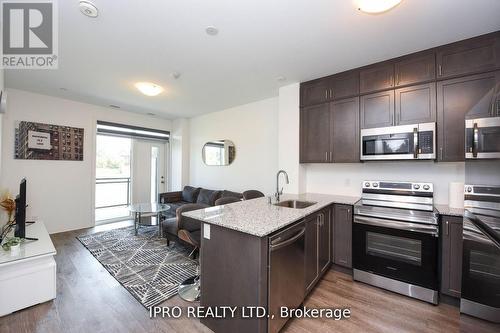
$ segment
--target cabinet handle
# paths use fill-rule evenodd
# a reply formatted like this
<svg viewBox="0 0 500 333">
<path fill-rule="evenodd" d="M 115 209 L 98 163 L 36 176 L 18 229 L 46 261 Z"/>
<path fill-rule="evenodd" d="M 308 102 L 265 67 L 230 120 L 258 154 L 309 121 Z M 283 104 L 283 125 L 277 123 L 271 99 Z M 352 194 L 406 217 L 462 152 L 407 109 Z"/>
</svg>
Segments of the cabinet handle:
<svg viewBox="0 0 500 333">
<path fill-rule="evenodd" d="M 448 235 L 449 235 L 449 223 L 447 220 L 445 223 L 446 228 L 445 229 L 445 234 Z"/>
<path fill-rule="evenodd" d="M 390 118 L 390 124 L 393 125 L 394 125 L 394 117 L 391 113 Z"/>
<path fill-rule="evenodd" d="M 393 75 L 391 75 L 390 78 L 390 85 L 391 87 L 394 86 Z"/>
<path fill-rule="evenodd" d="M 330 162 L 333 162 L 333 154 L 330 150 Z"/>
<path fill-rule="evenodd" d="M 399 75 L 397 72 L 396 77 L 396 85 L 399 85 L 400 80 Z"/>
<path fill-rule="evenodd" d="M 396 118 L 395 125 L 398 125 L 399 123 L 399 117 L 400 119 L 399 114 L 400 113 L 396 113 Z"/>
<path fill-rule="evenodd" d="M 332 89 L 329 89 L 329 96 L 331 100 L 333 98 L 333 94 Z"/>
<path fill-rule="evenodd" d="M 442 76 L 442 66 L 440 65 L 438 65 L 438 76 Z"/>
<path fill-rule="evenodd" d="M 443 158 L 443 149 L 444 148 L 440 147 L 440 159 L 442 162 Z"/>
<path fill-rule="evenodd" d="M 327 152 L 325 152 L 325 161 L 328 162 L 328 157 L 329 153 Z"/>
<path fill-rule="evenodd" d="M 329 90 L 325 89 L 325 100 L 328 100 L 328 91 Z"/>
</svg>

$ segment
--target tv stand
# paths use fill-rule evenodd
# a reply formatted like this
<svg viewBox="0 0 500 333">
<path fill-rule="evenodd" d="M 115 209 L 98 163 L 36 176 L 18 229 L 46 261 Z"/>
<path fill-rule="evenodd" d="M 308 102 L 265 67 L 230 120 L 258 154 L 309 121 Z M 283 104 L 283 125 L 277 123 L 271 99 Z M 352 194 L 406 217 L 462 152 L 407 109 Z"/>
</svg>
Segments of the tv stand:
<svg viewBox="0 0 500 333">
<path fill-rule="evenodd" d="M 2 301 L 0 303 L 0 317 L 25 308 L 54 299 L 56 296 L 56 263 L 54 259 L 56 251 L 43 222 L 38 221 L 27 229 L 27 235 L 32 236 L 39 240 L 35 242 L 25 242 L 20 245 L 21 249 L 17 252 L 6 251 L 0 250 L 0 293 Z"/>
</svg>

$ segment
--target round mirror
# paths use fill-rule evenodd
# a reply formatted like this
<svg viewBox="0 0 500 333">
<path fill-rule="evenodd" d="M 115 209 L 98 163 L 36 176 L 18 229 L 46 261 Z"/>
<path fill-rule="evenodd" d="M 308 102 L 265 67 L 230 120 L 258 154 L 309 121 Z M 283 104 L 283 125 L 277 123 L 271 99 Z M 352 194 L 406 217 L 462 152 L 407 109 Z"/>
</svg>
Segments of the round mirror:
<svg viewBox="0 0 500 333">
<path fill-rule="evenodd" d="M 223 166 L 230 165 L 234 161 L 235 157 L 236 150 L 235 146 L 233 142 L 229 140 L 219 140 L 207 142 L 203 147 L 202 154 L 202 158 L 205 164 L 211 166 Z"/>
</svg>

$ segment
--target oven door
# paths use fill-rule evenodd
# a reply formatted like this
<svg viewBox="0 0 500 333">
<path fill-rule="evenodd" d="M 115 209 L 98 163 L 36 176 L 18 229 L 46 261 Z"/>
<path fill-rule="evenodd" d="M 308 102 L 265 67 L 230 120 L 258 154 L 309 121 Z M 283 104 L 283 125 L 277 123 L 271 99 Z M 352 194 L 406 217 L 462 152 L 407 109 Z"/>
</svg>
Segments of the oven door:
<svg viewBox="0 0 500 333">
<path fill-rule="evenodd" d="M 471 119 L 466 121 L 466 140 L 465 157 L 468 159 L 477 159 L 500 158 L 500 117 L 493 117 L 491 118 Z"/>
<path fill-rule="evenodd" d="M 353 268 L 411 284 L 434 290 L 438 290 L 438 243 L 439 229 L 437 225 L 430 225 L 388 220 L 361 216 L 355 216 L 353 227 Z"/>
<path fill-rule="evenodd" d="M 463 252 L 461 306 L 463 312 L 468 313 L 489 320 L 495 320 L 500 323 L 500 248 L 482 231 L 477 227 L 468 219 L 464 217 L 463 244 Z"/>
</svg>

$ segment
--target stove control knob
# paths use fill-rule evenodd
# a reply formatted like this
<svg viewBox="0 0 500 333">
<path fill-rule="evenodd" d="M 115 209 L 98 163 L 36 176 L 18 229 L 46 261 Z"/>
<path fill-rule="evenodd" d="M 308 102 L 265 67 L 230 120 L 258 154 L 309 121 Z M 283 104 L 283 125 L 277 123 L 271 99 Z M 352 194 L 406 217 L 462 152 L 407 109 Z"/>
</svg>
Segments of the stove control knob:
<svg viewBox="0 0 500 333">
<path fill-rule="evenodd" d="M 374 187 L 378 187 L 378 183 L 373 183 L 372 186 Z"/>
<path fill-rule="evenodd" d="M 420 188 L 420 185 L 418 184 L 414 184 L 413 187 L 416 191 L 417 190 Z"/>
<path fill-rule="evenodd" d="M 423 186 L 423 189 L 427 191 L 428 190 L 430 189 L 430 186 L 426 184 L 426 185 Z"/>
<path fill-rule="evenodd" d="M 370 187 L 370 183 L 369 182 L 365 182 L 364 186 L 365 184 L 365 187 Z"/>
<path fill-rule="evenodd" d="M 468 186 L 470 187 L 467 187 L 467 192 L 471 193 L 472 191 L 472 187 Z"/>
</svg>

